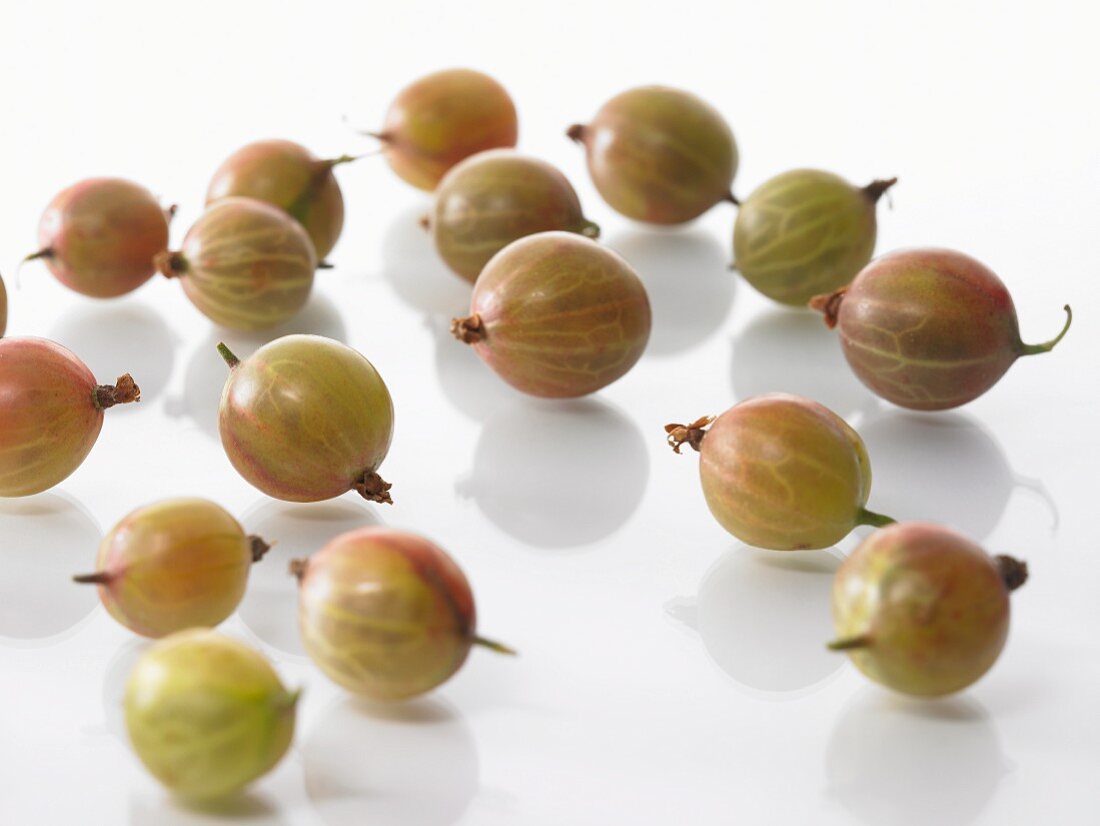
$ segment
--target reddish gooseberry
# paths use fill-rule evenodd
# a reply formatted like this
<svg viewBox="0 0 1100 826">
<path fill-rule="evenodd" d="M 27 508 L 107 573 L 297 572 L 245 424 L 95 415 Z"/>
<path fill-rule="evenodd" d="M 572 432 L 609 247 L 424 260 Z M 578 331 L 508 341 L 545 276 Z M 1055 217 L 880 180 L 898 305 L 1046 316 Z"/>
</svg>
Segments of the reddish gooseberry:
<svg viewBox="0 0 1100 826">
<path fill-rule="evenodd" d="M 180 278 L 186 294 L 193 304 L 211 320 L 228 328 L 253 331 L 275 326 L 296 314 L 307 301 L 312 288 L 317 262 L 312 242 L 302 226 L 282 210 L 254 198 L 233 197 L 220 200 L 208 207 L 187 233 L 181 250 L 177 252 L 162 251 L 157 257 L 157 268 L 167 277 Z"/>
<path fill-rule="evenodd" d="M 590 124 L 570 126 L 566 135 L 585 146 L 589 171 L 598 190 L 610 206 L 629 218 L 659 224 L 678 224 L 694 219 L 721 201 L 735 201 L 730 189 L 738 166 L 738 151 L 731 131 L 721 114 L 699 97 L 684 91 L 658 85 L 631 89 L 607 101 Z"/>
<path fill-rule="evenodd" d="M 1019 357 L 1050 351 L 1065 335 L 1073 318 L 1069 305 L 1065 306 L 1067 321 L 1058 336 L 1047 343 L 1028 345 L 1021 342 L 1015 307 L 1005 285 L 994 273 L 973 258 L 952 250 L 928 248 L 898 251 L 879 258 L 862 270 L 848 288 L 814 298 L 810 306 L 823 312 L 828 327 L 838 326 L 845 357 L 860 380 L 879 396 L 899 406 L 920 410 L 943 410 L 966 404 L 989 390 Z"/>
<path fill-rule="evenodd" d="M 845 537 L 857 525 L 885 525 L 894 520 L 865 509 L 871 487 L 871 469 L 866 449 L 859 435 L 836 414 L 816 402 L 788 394 L 776 393 L 746 399 L 717 418 L 704 417 L 688 425 L 672 424 L 665 426 L 669 443 L 677 453 L 684 442 L 700 452 L 700 477 L 707 504 L 717 521 L 732 535 L 751 545 L 774 550 L 799 550 L 827 548 Z"/>
<path fill-rule="evenodd" d="M 426 220 L 438 253 L 452 270 L 470 282 L 474 282 L 487 262 L 499 251 L 515 240 L 539 232 L 555 230 L 575 232 L 590 238 L 598 237 L 599 227 L 584 217 L 576 192 L 562 173 L 548 163 L 510 150 L 503 149 L 483 152 L 464 160 L 448 172 L 437 188 L 432 211 Z"/>
<path fill-rule="evenodd" d="M 188 629 L 164 638 L 141 655 L 128 680 L 124 698 L 125 723 L 130 741 L 141 762 L 161 783 L 184 798 L 203 800 L 227 796 L 270 771 L 282 758 L 290 746 L 294 733 L 298 692 L 287 691 L 269 662 L 258 652 L 240 642 L 206 629 Z"/>
<path fill-rule="evenodd" d="M 284 210 L 302 225 L 312 240 L 317 258 L 321 261 L 330 253 L 340 236 L 344 221 L 344 200 L 332 168 L 356 159 L 347 155 L 332 159 L 320 159 L 304 147 L 290 140 L 259 140 L 241 148 L 228 157 L 215 173 L 207 190 L 206 206 L 231 196 L 243 196 L 260 200 Z"/>
<path fill-rule="evenodd" d="M 245 479 L 269 496 L 289 501 L 320 501 L 354 490 L 370 501 L 390 503 L 390 486 L 375 472 L 388 452 L 393 430 L 393 406 L 387 387 L 371 363 L 357 351 L 334 340 L 312 335 L 289 335 L 268 343 L 242 363 L 222 344 L 218 348 L 231 370 L 223 392 L 219 414 L 219 428 L 223 446 L 232 464 Z"/>
<path fill-rule="evenodd" d="M 0 277 L 0 337 L 2 337 L 6 331 L 7 320 L 8 316 L 7 295 L 5 285 L 2 277 Z"/>
<path fill-rule="evenodd" d="M 214 627 L 233 613 L 243 596 L 252 563 L 261 559 L 269 546 L 259 537 L 246 535 L 237 521 L 221 507 L 205 499 L 172 499 L 139 508 L 122 519 L 100 542 L 96 573 L 74 577 L 76 582 L 96 584 L 104 606 L 117 621 L 136 633 L 150 637 L 159 637 L 191 627 Z"/>
<path fill-rule="evenodd" d="M 733 238 L 735 267 L 754 288 L 775 301 L 803 307 L 813 296 L 845 286 L 872 257 L 877 233 L 876 205 L 883 193 L 896 183 L 896 179 L 877 180 L 859 189 L 833 173 L 811 169 L 798 169 L 776 176 L 753 191 L 738 209 Z"/>
<path fill-rule="evenodd" d="M 488 149 L 512 147 L 516 144 L 518 129 L 516 110 L 506 90 L 490 76 L 468 69 L 450 69 L 427 75 L 403 89 L 390 106 L 381 130 L 370 134 L 383 142 L 388 163 L 400 177 L 414 186 L 427 191 L 433 190 L 448 170 L 466 157 Z"/>
<path fill-rule="evenodd" d="M 330 678 L 348 690 L 375 700 L 399 700 L 422 694 L 445 682 L 461 667 L 474 643 L 502 653 L 514 653 L 509 648 L 476 635 L 476 609 L 469 583 L 458 565 L 438 546 L 415 534 L 372 526 L 342 534 L 306 560 L 292 562 L 291 570 L 299 579 L 299 625 L 303 642 L 311 658 Z"/>
<path fill-rule="evenodd" d="M 838 638 L 828 647 L 847 652 L 857 667 L 871 679 L 902 693 L 936 697 L 960 690 L 978 680 L 996 661 L 1006 641 L 1009 624 L 1009 593 L 1027 581 L 1027 564 L 1006 556 L 990 557 L 978 545 L 949 529 L 929 524 L 899 523 L 875 532 L 855 549 L 836 573 L 833 589 L 833 614 Z"/>
<path fill-rule="evenodd" d="M 104 410 L 117 404 L 138 401 L 141 392 L 129 374 L 122 375 L 114 385 L 98 385 L 88 368 L 71 351 L 53 342 L 37 337 L 0 338 L 0 496 L 26 496 L 51 488 L 69 476 L 86 458 L 101 431 Z"/>
<path fill-rule="evenodd" d="M 25 260 L 43 259 L 56 278 L 68 287 L 85 295 L 99 298 L 114 297 L 130 292 L 145 283 L 155 272 L 154 259 L 168 244 L 168 221 L 172 211 L 166 212 L 148 190 L 129 181 L 113 178 L 94 178 L 81 181 L 59 193 L 43 213 L 39 226 L 40 249 Z"/>
<path fill-rule="evenodd" d="M 558 398 L 582 396 L 596 391 L 626 374 L 644 351 L 651 329 L 651 311 L 645 288 L 633 269 L 619 255 L 582 236 L 565 232 L 545 232 L 518 239 L 492 258 L 475 282 L 470 317 L 453 321 L 453 334 L 461 341 L 473 345 L 479 356 L 508 383 L 524 392 L 537 396 Z"/>
</svg>

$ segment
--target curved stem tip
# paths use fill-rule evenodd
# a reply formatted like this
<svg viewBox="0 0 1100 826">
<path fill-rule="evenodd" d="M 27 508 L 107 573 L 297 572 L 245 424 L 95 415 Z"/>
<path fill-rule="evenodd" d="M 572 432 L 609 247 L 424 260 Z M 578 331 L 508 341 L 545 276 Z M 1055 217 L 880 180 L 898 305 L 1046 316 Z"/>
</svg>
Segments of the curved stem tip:
<svg viewBox="0 0 1100 826">
<path fill-rule="evenodd" d="M 565 133 L 568 138 L 577 143 L 584 143 L 587 132 L 587 127 L 582 124 L 574 124 L 569 126 Z"/>
<path fill-rule="evenodd" d="M 1027 562 L 1005 555 L 994 556 L 994 562 L 1006 587 L 1010 592 L 1019 588 L 1027 581 L 1029 574 Z"/>
<path fill-rule="evenodd" d="M 240 363 L 240 359 L 229 349 L 227 345 L 222 342 L 219 342 L 216 347 L 218 352 L 230 369 L 237 367 Z"/>
<path fill-rule="evenodd" d="M 480 315 L 476 313 L 468 317 L 452 319 L 451 333 L 459 340 L 467 344 L 473 344 L 481 341 L 485 338 L 486 332 Z"/>
<path fill-rule="evenodd" d="M 576 232 L 584 237 L 591 239 L 598 239 L 601 231 L 599 225 L 583 217 L 580 224 Z"/>
<path fill-rule="evenodd" d="M 1020 353 L 1022 356 L 1033 355 L 1050 351 L 1060 342 L 1067 332 L 1071 325 L 1072 321 L 1072 309 L 1068 304 L 1063 306 L 1067 317 L 1064 326 L 1058 335 L 1053 340 L 1038 344 L 1020 344 Z"/>
<path fill-rule="evenodd" d="M 870 646 L 872 641 L 869 635 L 864 634 L 851 637 L 841 638 L 827 643 L 827 648 L 832 651 L 844 651 L 848 650 L 866 648 Z"/>
<path fill-rule="evenodd" d="M 865 508 L 861 508 L 857 514 L 856 521 L 856 525 L 867 525 L 875 527 L 882 527 L 896 523 L 896 520 L 888 516 L 870 511 Z"/>
<path fill-rule="evenodd" d="M 732 191 L 730 191 L 722 199 L 738 207 L 742 206 L 741 205 L 741 201 L 736 197 Z"/>
<path fill-rule="evenodd" d="M 91 574 L 75 575 L 72 578 L 73 581 L 80 584 L 87 584 L 106 585 L 110 583 L 113 578 L 111 574 L 105 571 L 100 571 Z"/>
<path fill-rule="evenodd" d="M 386 482 L 376 473 L 372 471 L 367 473 L 354 485 L 354 489 L 365 499 L 378 503 L 394 504 L 389 491 L 392 487 L 391 483 Z"/>
<path fill-rule="evenodd" d="M 514 649 L 502 643 L 480 636 L 475 636 L 472 644 L 480 646 L 497 653 L 512 656 L 518 656 L 518 652 Z"/>
<path fill-rule="evenodd" d="M 823 313 L 826 326 L 830 329 L 835 328 L 838 322 L 840 309 L 848 288 L 844 287 L 831 294 L 824 294 L 813 297 L 809 303 L 809 307 L 814 310 Z"/>
<path fill-rule="evenodd" d="M 119 404 L 136 402 L 140 400 L 140 389 L 129 373 L 119 376 L 114 385 L 97 385 L 93 392 L 93 399 L 97 409 L 104 410 Z"/>
<path fill-rule="evenodd" d="M 893 177 L 888 179 L 876 179 L 862 189 L 862 191 L 874 204 L 892 187 L 898 182 L 898 177 Z"/>
<path fill-rule="evenodd" d="M 665 425 L 665 431 L 667 435 L 667 441 L 674 451 L 679 454 L 681 446 L 686 443 L 696 450 L 700 450 L 701 443 L 706 433 L 706 429 L 716 418 L 712 416 L 704 416 L 687 425 L 675 423 Z"/>
<path fill-rule="evenodd" d="M 256 535 L 250 535 L 246 538 L 249 540 L 251 556 L 253 562 L 259 562 L 272 546 L 260 537 Z"/>
</svg>

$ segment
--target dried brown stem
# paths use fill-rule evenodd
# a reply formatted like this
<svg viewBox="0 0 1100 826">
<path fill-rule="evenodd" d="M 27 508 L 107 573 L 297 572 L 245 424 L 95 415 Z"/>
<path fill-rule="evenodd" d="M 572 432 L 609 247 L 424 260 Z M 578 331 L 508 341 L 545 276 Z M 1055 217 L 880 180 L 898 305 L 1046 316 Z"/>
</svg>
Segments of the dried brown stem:
<svg viewBox="0 0 1100 826">
<path fill-rule="evenodd" d="M 170 278 L 180 277 L 188 271 L 188 265 L 186 259 L 181 252 L 164 250 L 156 255 L 154 259 L 154 267 L 164 276 Z"/>
<path fill-rule="evenodd" d="M 835 328 L 838 322 L 840 308 L 848 288 L 844 287 L 831 294 L 824 294 L 813 297 L 809 303 L 809 307 L 814 310 L 823 313 L 826 326 L 830 329 Z"/>
<path fill-rule="evenodd" d="M 667 424 L 665 428 L 668 443 L 677 454 L 681 453 L 680 447 L 686 443 L 697 451 L 699 451 L 703 439 L 706 434 L 706 429 L 716 418 L 712 416 L 704 416 L 687 425 L 675 423 Z"/>
<path fill-rule="evenodd" d="M 994 559 L 995 564 L 1007 589 L 1011 592 L 1019 588 L 1027 581 L 1029 574 L 1027 563 L 1007 555 L 997 555 Z"/>
<path fill-rule="evenodd" d="M 372 471 L 367 473 L 354 485 L 354 489 L 365 499 L 378 503 L 394 504 L 389 492 L 393 485 L 385 481 L 376 473 Z"/>
<path fill-rule="evenodd" d="M 871 201 L 875 203 L 892 187 L 897 183 L 898 179 L 896 176 L 888 179 L 876 179 L 866 186 L 862 190 Z"/>
<path fill-rule="evenodd" d="M 260 537 L 256 535 L 250 535 L 247 537 L 250 544 L 251 558 L 254 563 L 260 561 L 272 546 Z"/>
<path fill-rule="evenodd" d="M 113 577 L 109 572 L 103 571 L 81 575 L 74 575 L 72 578 L 74 582 L 81 584 L 86 584 L 107 585 L 112 581 Z"/>
<path fill-rule="evenodd" d="M 104 410 L 119 404 L 135 402 L 140 400 L 140 389 L 131 376 L 127 373 L 119 377 L 114 385 L 97 385 L 93 392 L 93 400 L 98 410 Z"/>
<path fill-rule="evenodd" d="M 480 315 L 476 313 L 466 318 L 456 318 L 452 320 L 451 332 L 456 338 L 464 343 L 469 344 L 480 342 L 485 338 L 486 332 Z"/>
<path fill-rule="evenodd" d="M 587 135 L 587 127 L 582 124 L 572 124 L 566 131 L 566 136 L 570 139 L 577 143 L 584 143 Z"/>
<path fill-rule="evenodd" d="M 290 561 L 288 568 L 289 573 L 295 577 L 300 581 L 304 578 L 308 567 L 308 559 L 295 559 Z"/>
</svg>

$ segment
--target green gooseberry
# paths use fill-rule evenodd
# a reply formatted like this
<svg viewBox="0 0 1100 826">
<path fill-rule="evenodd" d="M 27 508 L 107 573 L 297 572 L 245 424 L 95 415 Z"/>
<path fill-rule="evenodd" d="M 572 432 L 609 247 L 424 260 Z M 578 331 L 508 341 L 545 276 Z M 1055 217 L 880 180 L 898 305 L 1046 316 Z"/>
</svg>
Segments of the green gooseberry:
<svg viewBox="0 0 1100 826">
<path fill-rule="evenodd" d="M 735 267 L 755 289 L 779 303 L 803 307 L 813 296 L 846 286 L 872 257 L 877 233 L 876 203 L 897 179 L 877 180 L 862 188 L 853 186 L 835 174 L 813 169 L 797 169 L 776 176 L 755 189 L 739 208 L 733 235 Z"/>
<path fill-rule="evenodd" d="M 206 207 L 226 197 L 241 196 L 258 199 L 284 210 L 298 221 L 310 236 L 318 259 L 324 260 L 339 239 L 344 223 L 344 198 L 333 171 L 336 166 L 356 160 L 354 156 L 346 155 L 331 159 L 318 158 L 304 146 L 288 140 L 271 139 L 253 142 L 239 149 L 227 158 L 214 174 L 207 191 Z"/>
<path fill-rule="evenodd" d="M 938 525 L 901 522 L 874 532 L 851 553 L 834 578 L 832 605 L 837 638 L 828 648 L 845 652 L 866 676 L 896 691 L 917 696 L 940 696 L 960 690 L 977 681 L 996 662 L 1007 638 L 1010 617 L 1009 594 L 1027 581 L 1027 564 L 1006 556 L 992 557 L 966 537 Z"/>
<path fill-rule="evenodd" d="M 208 629 L 187 629 L 159 640 L 141 656 L 128 679 L 124 701 L 125 724 L 130 741 L 141 762 L 164 786 L 182 797 L 197 800 L 220 799 L 237 791 L 274 768 L 288 750 L 294 733 L 298 692 L 286 690 L 271 665 L 260 653 L 240 642 Z"/>
<path fill-rule="evenodd" d="M 441 181 L 436 191 L 431 211 L 425 220 L 439 254 L 453 271 L 472 283 L 494 255 L 513 241 L 539 232 L 557 230 L 575 232 L 589 238 L 598 238 L 599 227 L 585 218 L 575 191 L 563 174 L 547 162 L 506 149 L 478 153 L 453 167 Z"/>
<path fill-rule="evenodd" d="M 802 550 L 826 548 L 836 544 L 858 525 L 885 525 L 894 520 L 866 509 L 871 486 L 871 469 L 865 445 L 857 433 L 836 414 L 816 402 L 793 395 L 776 393 L 746 399 L 716 418 L 705 417 L 689 424 L 667 424 L 668 444 L 678 453 L 685 442 L 700 453 L 700 478 L 707 505 L 718 522 L 731 534 L 747 544 L 773 550 Z"/>
<path fill-rule="evenodd" d="M 281 209 L 254 198 L 226 197 L 209 206 L 187 233 L 180 252 L 162 251 L 157 257 L 157 267 L 165 277 L 180 279 L 186 295 L 201 312 L 216 323 L 232 329 L 254 331 L 270 328 L 292 317 L 305 305 L 312 289 L 317 260 L 312 241 L 301 224 Z"/>
</svg>

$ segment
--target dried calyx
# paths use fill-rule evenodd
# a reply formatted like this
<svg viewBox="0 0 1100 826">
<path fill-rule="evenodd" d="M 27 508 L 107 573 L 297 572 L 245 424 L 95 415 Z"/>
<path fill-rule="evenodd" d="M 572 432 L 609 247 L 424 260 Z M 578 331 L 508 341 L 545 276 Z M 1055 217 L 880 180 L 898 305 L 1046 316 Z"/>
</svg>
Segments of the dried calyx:
<svg viewBox="0 0 1100 826">
<path fill-rule="evenodd" d="M 140 400 L 140 389 L 130 374 L 127 373 L 119 377 L 114 385 L 97 385 L 93 392 L 93 400 L 97 409 L 103 410 L 121 404 L 135 402 Z"/>
<path fill-rule="evenodd" d="M 674 451 L 679 454 L 681 446 L 686 443 L 699 452 L 703 438 L 706 434 L 706 428 L 714 422 L 715 416 L 704 416 L 687 425 L 675 423 L 665 425 L 665 431 L 667 435 L 667 441 Z"/>
<path fill-rule="evenodd" d="M 485 338 L 485 328 L 480 315 L 475 313 L 469 317 L 452 319 L 451 331 L 455 338 L 467 344 L 471 344 L 479 342 Z"/>
</svg>

